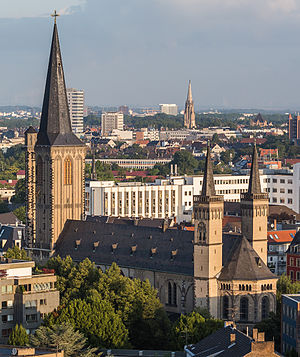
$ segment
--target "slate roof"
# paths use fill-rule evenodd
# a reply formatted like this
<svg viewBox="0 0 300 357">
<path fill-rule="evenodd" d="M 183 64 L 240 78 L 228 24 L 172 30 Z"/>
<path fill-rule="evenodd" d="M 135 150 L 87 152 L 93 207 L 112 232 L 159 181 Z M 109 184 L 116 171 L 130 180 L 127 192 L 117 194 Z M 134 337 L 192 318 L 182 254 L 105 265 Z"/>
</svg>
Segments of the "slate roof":
<svg viewBox="0 0 300 357">
<path fill-rule="evenodd" d="M 153 227 L 162 228 L 165 221 L 164 219 L 154 218 L 155 219 L 146 218 L 138 219 L 134 219 L 127 217 L 102 216 L 87 216 L 87 221 L 97 222 L 108 223 L 123 224 L 131 226 L 134 225 L 145 227 Z M 167 222 L 168 226 L 170 227 L 172 223 L 172 219 L 168 219 Z"/>
<path fill-rule="evenodd" d="M 24 134 L 31 133 L 37 133 L 37 132 L 33 126 L 29 126 L 29 127 L 25 132 Z"/>
<path fill-rule="evenodd" d="M 193 276 L 193 244 L 194 232 L 175 229 L 168 229 L 165 233 L 161 228 L 137 226 L 125 224 L 113 224 L 100 222 L 68 220 L 65 224 L 64 228 L 57 242 L 55 255 L 59 255 L 62 257 L 69 255 L 76 261 L 81 261 L 86 257 L 93 261 L 99 265 L 109 265 L 114 262 L 123 267 L 127 267 L 183 274 Z M 94 243 L 99 246 L 94 249 Z M 76 240 L 78 244 L 76 249 Z"/>
<path fill-rule="evenodd" d="M 300 251 L 298 253 L 298 249 L 300 249 L 295 246 L 298 246 L 300 243 L 300 229 L 295 235 L 292 241 L 289 246 L 288 251 L 287 249 L 287 253 L 291 253 L 299 255 Z"/>
<path fill-rule="evenodd" d="M 23 226 L 2 226 L 0 229 L 0 236 L 1 248 L 0 250 L 5 252 L 6 250 L 15 246 L 15 241 L 17 240 L 21 241 L 21 244 L 24 243 L 25 227 Z M 4 245 L 3 246 L 2 241 L 6 241 Z"/>
<path fill-rule="evenodd" d="M 72 131 L 69 111 L 67 99 L 66 89 L 63 69 L 58 34 L 57 27 L 55 23 L 54 26 L 53 35 L 49 62 L 44 97 L 41 119 L 40 124 L 40 128 L 38 133 L 36 145 L 72 146 L 81 146 L 85 145 L 81 141 Z"/>
<path fill-rule="evenodd" d="M 201 196 L 208 196 L 206 197 L 216 196 L 215 185 L 214 183 L 213 170 L 211 159 L 211 154 L 210 143 L 208 142 L 207 146 L 207 150 L 205 167 L 203 179 L 202 191 Z"/>
<path fill-rule="evenodd" d="M 248 336 L 240 331 L 230 326 L 226 326 L 218 330 L 214 333 L 206 337 L 196 344 L 190 345 L 185 348 L 194 355 L 198 357 L 216 356 L 229 357 L 237 357 L 244 356 L 251 351 L 252 338 Z M 231 334 L 235 334 L 235 343 L 231 342 L 230 338 Z"/>
<path fill-rule="evenodd" d="M 256 143 L 253 148 L 252 161 L 250 176 L 248 191 L 249 194 L 260 194 L 262 193 L 261 188 L 259 173 L 258 162 L 258 156 L 257 154 Z"/>
<path fill-rule="evenodd" d="M 8 212 L 6 213 L 1 213 L 0 216 L 0 226 L 3 225 L 15 225 L 17 221 L 18 224 L 22 222 L 17 218 L 13 212 Z"/>
<path fill-rule="evenodd" d="M 224 266 L 219 276 L 219 280 L 249 280 L 274 279 L 278 279 L 269 269 L 261 259 L 252 247 L 249 242 L 245 237 L 241 237 L 243 238 L 237 240 L 232 247 L 231 252 L 229 253 L 227 261 Z"/>
</svg>

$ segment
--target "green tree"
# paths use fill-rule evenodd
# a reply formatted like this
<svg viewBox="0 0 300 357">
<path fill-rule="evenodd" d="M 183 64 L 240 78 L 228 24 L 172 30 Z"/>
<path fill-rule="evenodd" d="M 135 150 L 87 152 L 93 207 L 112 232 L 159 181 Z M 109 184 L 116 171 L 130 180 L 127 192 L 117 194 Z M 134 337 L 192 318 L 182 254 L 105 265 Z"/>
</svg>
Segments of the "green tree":
<svg viewBox="0 0 300 357">
<path fill-rule="evenodd" d="M 12 346 L 24 346 L 28 345 L 29 341 L 29 337 L 27 333 L 25 328 L 20 324 L 21 325 L 16 324 L 10 335 L 8 340 L 8 344 Z"/>
<path fill-rule="evenodd" d="M 224 321 L 210 318 L 206 319 L 201 315 L 197 312 L 193 311 L 192 313 L 185 315 L 181 315 L 178 321 L 175 323 L 174 328 L 175 343 L 174 348 L 182 349 L 185 344 L 197 343 L 198 342 L 205 337 L 211 334 L 217 330 L 223 327 Z"/>
<path fill-rule="evenodd" d="M 95 356 L 95 349 L 87 348 L 87 340 L 81 332 L 74 330 L 73 326 L 69 323 L 60 323 L 62 324 L 53 325 L 52 327 L 40 326 L 36 331 L 34 335 L 31 335 L 30 341 L 32 346 L 36 347 L 45 348 L 53 348 L 64 351 L 64 357 L 91 357 Z"/>
<path fill-rule="evenodd" d="M 181 150 L 176 152 L 172 161 L 171 164 L 177 164 L 178 168 L 178 172 L 181 174 L 193 174 L 198 165 L 198 161 L 193 157 L 192 153 L 186 150 Z"/>
<path fill-rule="evenodd" d="M 128 346 L 128 331 L 122 321 L 120 316 L 115 312 L 109 301 L 100 299 L 97 295 L 95 297 L 91 295 L 88 299 L 83 300 L 79 299 L 72 300 L 67 306 L 63 308 L 58 317 L 59 318 L 54 319 L 55 323 L 60 324 L 64 322 L 68 322 L 76 329 L 85 335 L 88 339 L 90 344 L 94 346 L 99 346 L 103 348 L 123 348 Z"/>
<path fill-rule="evenodd" d="M 18 219 L 24 223 L 25 223 L 26 219 L 26 213 L 25 206 L 21 206 L 17 208 L 13 211 L 13 212 Z"/>
<path fill-rule="evenodd" d="M 5 201 L 0 199 L 0 213 L 4 213 L 9 212 L 9 207 L 7 202 Z"/>
<path fill-rule="evenodd" d="M 15 187 L 15 194 L 12 199 L 12 201 L 16 203 L 20 203 L 24 204 L 26 199 L 26 188 L 25 179 L 19 179 Z"/>
<path fill-rule="evenodd" d="M 14 246 L 13 248 L 9 248 L 5 254 L 5 257 L 8 258 L 23 260 L 30 260 L 30 259 L 27 254 L 25 250 L 24 249 L 20 249 L 18 246 Z"/>
</svg>

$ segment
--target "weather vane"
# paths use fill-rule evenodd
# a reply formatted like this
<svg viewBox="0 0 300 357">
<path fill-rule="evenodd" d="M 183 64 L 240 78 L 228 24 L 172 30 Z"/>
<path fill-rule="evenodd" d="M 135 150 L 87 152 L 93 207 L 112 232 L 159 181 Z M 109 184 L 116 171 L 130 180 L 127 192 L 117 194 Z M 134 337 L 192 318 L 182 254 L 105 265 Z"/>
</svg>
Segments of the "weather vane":
<svg viewBox="0 0 300 357">
<path fill-rule="evenodd" d="M 54 22 L 56 25 L 56 19 L 59 15 L 60 16 L 57 12 L 55 9 L 53 14 L 51 14 L 51 17 L 54 17 Z"/>
</svg>

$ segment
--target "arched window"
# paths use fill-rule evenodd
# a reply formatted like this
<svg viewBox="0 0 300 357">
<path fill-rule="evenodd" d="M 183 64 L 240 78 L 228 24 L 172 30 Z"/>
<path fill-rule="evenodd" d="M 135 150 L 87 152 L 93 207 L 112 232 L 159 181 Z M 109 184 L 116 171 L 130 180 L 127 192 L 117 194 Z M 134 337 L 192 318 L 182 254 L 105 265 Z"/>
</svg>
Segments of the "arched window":
<svg viewBox="0 0 300 357">
<path fill-rule="evenodd" d="M 262 300 L 262 320 L 267 319 L 269 315 L 269 310 L 270 306 L 269 299 L 267 296 L 264 296 Z"/>
<path fill-rule="evenodd" d="M 248 298 L 244 297 L 242 297 L 240 301 L 240 320 L 247 321 L 248 319 L 248 304 L 249 306 Z"/>
<path fill-rule="evenodd" d="M 64 162 L 64 184 L 67 185 L 71 185 L 72 183 L 72 164 L 70 158 L 67 158 Z"/>
<path fill-rule="evenodd" d="M 229 300 L 228 296 L 224 295 L 226 296 L 223 296 L 223 317 L 224 319 L 228 319 L 229 313 Z"/>
<path fill-rule="evenodd" d="M 38 186 L 42 186 L 43 182 L 43 162 L 40 156 L 38 156 L 36 166 L 36 181 Z"/>
<path fill-rule="evenodd" d="M 172 298 L 173 302 L 173 306 L 174 305 L 176 306 L 177 304 L 177 287 L 175 283 L 173 285 L 173 300 Z"/>
<path fill-rule="evenodd" d="M 168 304 L 171 305 L 172 305 L 172 286 L 170 282 L 168 284 Z"/>
</svg>

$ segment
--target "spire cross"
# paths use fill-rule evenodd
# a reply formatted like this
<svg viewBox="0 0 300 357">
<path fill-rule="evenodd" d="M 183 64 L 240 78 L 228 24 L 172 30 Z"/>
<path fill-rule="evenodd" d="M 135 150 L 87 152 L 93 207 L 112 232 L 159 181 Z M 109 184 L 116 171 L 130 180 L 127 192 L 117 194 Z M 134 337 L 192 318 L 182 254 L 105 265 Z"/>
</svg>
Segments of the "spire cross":
<svg viewBox="0 0 300 357">
<path fill-rule="evenodd" d="M 56 25 L 56 19 L 59 15 L 60 16 L 57 12 L 55 9 L 53 14 L 51 14 L 51 17 L 54 17 L 54 22 Z"/>
</svg>

